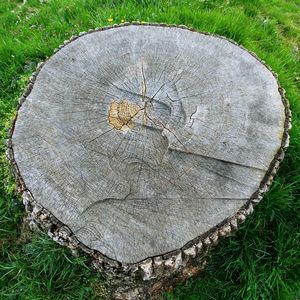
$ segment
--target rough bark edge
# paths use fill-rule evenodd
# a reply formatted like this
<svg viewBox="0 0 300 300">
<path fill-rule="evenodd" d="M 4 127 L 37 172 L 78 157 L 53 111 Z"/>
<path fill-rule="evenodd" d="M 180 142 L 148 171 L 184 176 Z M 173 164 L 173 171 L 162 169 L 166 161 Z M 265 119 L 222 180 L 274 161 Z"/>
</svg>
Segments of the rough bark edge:
<svg viewBox="0 0 300 300">
<path fill-rule="evenodd" d="M 47 232 L 50 237 L 60 244 L 66 246 L 75 251 L 81 250 L 85 253 L 93 257 L 93 266 L 101 271 L 119 287 L 115 291 L 115 297 L 121 299 L 134 299 L 141 296 L 159 294 L 162 290 L 176 282 L 184 280 L 199 273 L 206 263 L 206 259 L 211 247 L 217 244 L 220 238 L 228 236 L 238 229 L 239 225 L 244 222 L 247 216 L 253 212 L 253 208 L 260 202 L 264 194 L 268 191 L 289 144 L 289 131 L 291 127 L 291 114 L 288 101 L 285 96 L 285 90 L 280 86 L 277 74 L 252 52 L 228 38 L 211 33 L 198 31 L 192 28 L 182 25 L 160 23 L 134 22 L 130 23 L 126 22 L 82 32 L 66 41 L 54 50 L 54 54 L 77 38 L 90 33 L 120 27 L 134 25 L 145 26 L 174 27 L 207 35 L 226 40 L 246 51 L 266 67 L 273 75 L 277 82 L 278 88 L 285 110 L 284 130 L 281 145 L 273 159 L 258 189 L 242 207 L 231 217 L 227 218 L 210 230 L 185 244 L 182 248 L 157 256 L 147 258 L 136 263 L 121 263 L 106 256 L 96 250 L 91 249 L 79 242 L 68 226 L 59 221 L 55 216 L 35 201 L 31 193 L 26 187 L 14 157 L 12 138 L 16 121 L 18 116 L 18 111 L 30 93 L 38 73 L 49 58 L 38 64 L 36 71 L 31 76 L 27 87 L 20 98 L 15 117 L 8 132 L 7 149 L 6 155 L 12 167 L 12 171 L 17 183 L 17 192 L 21 194 L 28 216 L 28 220 L 32 227 L 38 227 Z M 131 286 L 131 290 L 124 294 L 123 284 L 126 287 Z"/>
</svg>

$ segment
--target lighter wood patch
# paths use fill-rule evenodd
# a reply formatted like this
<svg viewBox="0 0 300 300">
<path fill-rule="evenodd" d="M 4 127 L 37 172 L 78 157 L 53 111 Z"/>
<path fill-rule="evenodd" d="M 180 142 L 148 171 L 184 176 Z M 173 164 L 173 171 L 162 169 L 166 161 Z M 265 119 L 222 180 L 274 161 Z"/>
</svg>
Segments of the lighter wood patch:
<svg viewBox="0 0 300 300">
<path fill-rule="evenodd" d="M 110 104 L 108 114 L 108 120 L 109 124 L 113 126 L 116 129 L 121 130 L 125 130 L 125 131 L 131 128 L 133 128 L 134 124 L 133 120 L 138 114 L 141 110 L 141 107 L 138 105 L 125 100 L 119 101 L 121 102 L 114 101 Z"/>
</svg>

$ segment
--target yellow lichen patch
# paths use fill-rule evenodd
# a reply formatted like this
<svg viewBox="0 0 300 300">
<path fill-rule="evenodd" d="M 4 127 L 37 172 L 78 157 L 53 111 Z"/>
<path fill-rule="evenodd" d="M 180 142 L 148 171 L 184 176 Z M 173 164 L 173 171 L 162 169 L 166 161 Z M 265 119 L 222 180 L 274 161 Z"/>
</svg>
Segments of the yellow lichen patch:
<svg viewBox="0 0 300 300">
<path fill-rule="evenodd" d="M 108 122 L 115 128 L 119 130 L 126 130 L 133 127 L 134 123 L 132 118 L 136 117 L 141 110 L 140 106 L 136 104 L 124 100 L 119 102 L 113 100 L 109 107 L 108 118 Z"/>
</svg>

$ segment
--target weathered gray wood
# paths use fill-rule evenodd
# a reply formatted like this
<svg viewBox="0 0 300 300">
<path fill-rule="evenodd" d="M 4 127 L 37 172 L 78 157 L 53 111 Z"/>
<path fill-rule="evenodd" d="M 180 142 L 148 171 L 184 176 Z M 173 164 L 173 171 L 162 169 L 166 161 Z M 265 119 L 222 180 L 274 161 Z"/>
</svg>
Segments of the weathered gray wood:
<svg viewBox="0 0 300 300">
<path fill-rule="evenodd" d="M 86 34 L 63 47 L 45 63 L 37 75 L 33 88 L 19 110 L 12 141 L 15 161 L 26 186 L 36 202 L 52 214 L 61 222 L 67 225 L 82 244 L 122 263 L 134 263 L 181 248 L 190 241 L 206 233 L 227 218 L 231 217 L 257 193 L 270 167 L 282 145 L 286 121 L 286 113 L 276 79 L 266 66 L 245 50 L 225 39 L 173 27 L 160 27 L 131 25 Z"/>
</svg>

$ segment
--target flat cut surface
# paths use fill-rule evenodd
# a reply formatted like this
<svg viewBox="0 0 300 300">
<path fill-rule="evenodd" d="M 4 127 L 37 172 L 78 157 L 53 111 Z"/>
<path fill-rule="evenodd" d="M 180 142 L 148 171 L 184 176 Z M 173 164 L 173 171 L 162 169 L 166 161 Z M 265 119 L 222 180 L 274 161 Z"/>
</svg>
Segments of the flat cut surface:
<svg viewBox="0 0 300 300">
<path fill-rule="evenodd" d="M 276 80 L 271 72 L 260 62 L 246 51 L 224 39 L 178 28 L 130 25 L 86 34 L 65 46 L 49 59 L 39 72 L 31 92 L 20 109 L 13 136 L 14 155 L 24 181 L 36 201 L 69 227 L 81 242 L 115 260 L 128 263 L 138 262 L 148 257 L 162 254 L 179 248 L 237 212 L 257 190 L 272 160 L 280 147 L 285 121 L 284 108 Z"/>
</svg>

